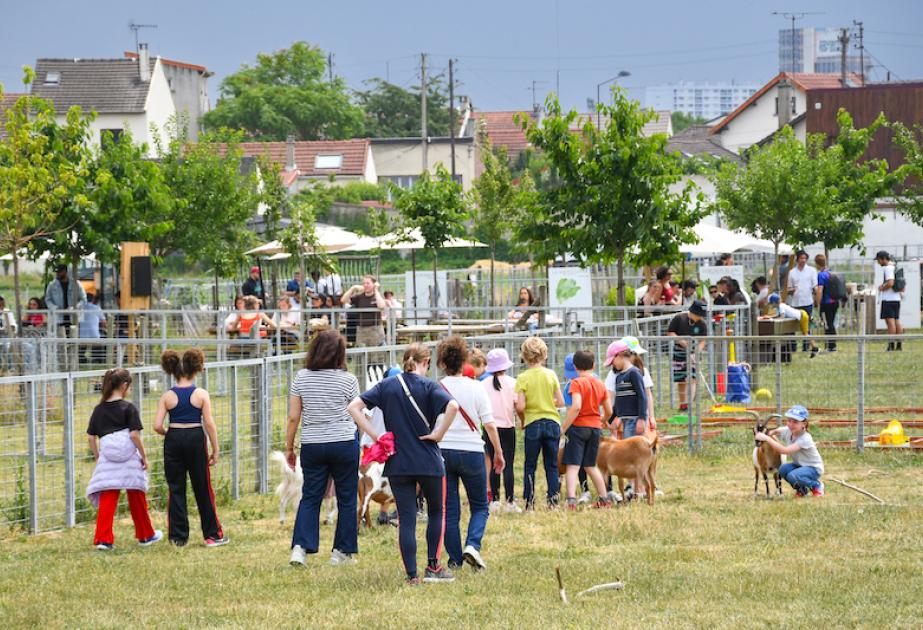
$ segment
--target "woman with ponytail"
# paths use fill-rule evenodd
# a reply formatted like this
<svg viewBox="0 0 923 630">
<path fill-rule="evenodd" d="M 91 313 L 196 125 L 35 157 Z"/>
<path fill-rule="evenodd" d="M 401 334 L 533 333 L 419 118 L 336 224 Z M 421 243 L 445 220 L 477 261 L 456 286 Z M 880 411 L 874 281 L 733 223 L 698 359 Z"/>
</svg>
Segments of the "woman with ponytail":
<svg viewBox="0 0 923 630">
<path fill-rule="evenodd" d="M 191 483 L 199 513 L 201 526 L 206 547 L 219 547 L 229 542 L 218 520 L 209 470 L 218 460 L 220 450 L 215 422 L 212 417 L 210 397 L 207 391 L 195 385 L 194 379 L 204 368 L 204 355 L 199 348 L 191 348 L 182 355 L 170 349 L 161 355 L 161 369 L 175 379 L 175 385 L 160 398 L 153 430 L 164 436 L 164 473 L 169 488 L 168 511 L 168 526 L 170 542 L 177 546 L 183 546 L 188 542 L 189 530 L 186 499 L 186 483 L 187 474 Z M 211 454 L 209 455 L 206 441 L 211 443 Z M 164 421 L 168 414 L 169 422 L 165 428 Z"/>
<path fill-rule="evenodd" d="M 140 433 L 143 429 L 138 409 L 125 398 L 133 380 L 127 370 L 118 368 L 106 372 L 103 379 L 101 400 L 92 413 L 87 431 L 89 446 L 97 462 L 87 490 L 87 497 L 98 510 L 94 544 L 98 550 L 110 550 L 114 547 L 113 521 L 121 490 L 125 489 L 137 540 L 141 546 L 150 546 L 163 538 L 162 532 L 153 529 L 148 512 L 146 493 L 148 486 L 147 468 L 148 464 Z"/>
<path fill-rule="evenodd" d="M 521 513 L 522 509 L 515 504 L 514 483 L 514 464 L 516 443 L 515 424 L 516 415 L 515 408 L 515 379 L 505 374 L 513 365 L 506 350 L 498 347 L 488 352 L 486 360 L 487 372 L 491 377 L 481 382 L 486 391 L 491 404 L 504 460 L 506 464 L 503 470 L 503 481 L 506 503 L 500 504 L 500 475 L 492 470 L 491 462 L 494 456 L 494 449 L 485 432 L 484 438 L 491 497 L 490 511 L 497 512 L 503 504 L 505 512 Z"/>
</svg>

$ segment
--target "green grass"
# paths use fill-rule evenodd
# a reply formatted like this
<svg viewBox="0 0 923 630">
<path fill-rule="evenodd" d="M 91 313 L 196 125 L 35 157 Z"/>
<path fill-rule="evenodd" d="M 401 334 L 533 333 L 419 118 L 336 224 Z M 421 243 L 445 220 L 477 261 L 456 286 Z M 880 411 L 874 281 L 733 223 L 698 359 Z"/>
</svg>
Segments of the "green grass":
<svg viewBox="0 0 923 630">
<path fill-rule="evenodd" d="M 825 452 L 829 475 L 843 477 L 883 497 L 884 506 L 830 482 L 825 498 L 794 500 L 788 487 L 782 500 L 754 500 L 748 443 L 688 457 L 679 449 L 664 449 L 659 466 L 659 484 L 667 494 L 651 508 L 641 503 L 610 511 L 552 512 L 491 516 L 482 551 L 490 569 L 480 576 L 463 570 L 454 584 L 404 588 L 393 527 L 376 528 L 360 535 L 360 565 L 353 567 L 329 567 L 326 552 L 310 557 L 307 571 L 286 566 L 291 526 L 277 523 L 274 497 L 250 497 L 218 511 L 232 543 L 215 551 L 194 544 L 179 550 L 162 544 L 146 550 L 135 547 L 129 519 L 117 522 L 115 553 L 102 554 L 91 549 L 92 530 L 86 527 L 54 534 L 0 537 L 0 617 L 3 627 L 195 627 L 466 628 L 715 627 L 919 627 L 919 594 L 923 588 L 923 564 L 916 541 L 923 535 L 923 487 L 919 482 L 919 455 L 903 452 L 877 452 L 859 456 L 843 451 Z M 574 598 L 579 590 L 620 577 L 626 590 Z M 558 599 L 553 569 L 560 565 L 572 603 L 565 607 Z M 333 527 L 322 527 L 321 550 L 330 549 Z M 155 526 L 164 526 L 164 514 L 154 513 Z"/>
</svg>

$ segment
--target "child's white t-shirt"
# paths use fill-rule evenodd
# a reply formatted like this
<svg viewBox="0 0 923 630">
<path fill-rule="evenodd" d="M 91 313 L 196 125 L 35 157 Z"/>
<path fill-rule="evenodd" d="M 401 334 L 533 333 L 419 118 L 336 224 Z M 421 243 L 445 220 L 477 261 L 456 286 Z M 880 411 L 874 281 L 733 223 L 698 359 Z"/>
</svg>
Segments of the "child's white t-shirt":
<svg viewBox="0 0 923 630">
<path fill-rule="evenodd" d="M 370 411 L 367 408 L 364 412 L 378 435 L 382 435 L 386 430 L 384 422 L 383 411 L 377 407 Z M 360 441 L 360 448 L 367 446 L 371 446 L 374 442 L 367 434 L 363 432 Z"/>
<path fill-rule="evenodd" d="M 797 444 L 801 449 L 790 455 L 792 462 L 798 466 L 810 466 L 816 468 L 820 474 L 824 474 L 824 464 L 812 436 L 806 431 L 793 440 L 792 435 L 788 427 L 783 427 L 778 434 L 784 444 Z"/>
</svg>

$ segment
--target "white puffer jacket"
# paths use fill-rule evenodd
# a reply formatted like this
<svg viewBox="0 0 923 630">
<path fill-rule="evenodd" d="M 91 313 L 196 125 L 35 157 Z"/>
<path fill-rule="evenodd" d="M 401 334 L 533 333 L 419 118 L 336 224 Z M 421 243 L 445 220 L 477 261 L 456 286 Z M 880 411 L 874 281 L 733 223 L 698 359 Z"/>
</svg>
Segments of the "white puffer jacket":
<svg viewBox="0 0 923 630">
<path fill-rule="evenodd" d="M 141 456 L 131 439 L 129 429 L 124 429 L 100 438 L 99 450 L 100 455 L 85 494 L 93 506 L 98 507 L 100 492 L 107 490 L 139 490 L 144 492 L 148 490 L 148 474 L 142 467 Z"/>
</svg>

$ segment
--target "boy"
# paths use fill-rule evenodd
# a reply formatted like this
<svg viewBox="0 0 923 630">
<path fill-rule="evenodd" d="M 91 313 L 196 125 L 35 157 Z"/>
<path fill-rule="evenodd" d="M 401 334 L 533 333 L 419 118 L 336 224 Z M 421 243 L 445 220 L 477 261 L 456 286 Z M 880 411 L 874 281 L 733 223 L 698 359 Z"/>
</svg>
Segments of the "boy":
<svg viewBox="0 0 923 630">
<path fill-rule="evenodd" d="M 673 345 L 671 366 L 673 382 L 677 384 L 680 412 L 689 409 L 686 394 L 687 373 L 691 379 L 691 397 L 695 398 L 695 384 L 696 374 L 694 361 L 690 361 L 686 340 L 677 340 Z M 704 319 L 707 314 L 705 302 L 696 299 L 690 306 L 687 312 L 680 313 L 673 317 L 668 327 L 667 335 L 684 337 L 693 336 L 705 336 L 707 332 L 707 325 Z M 704 349 L 705 341 L 700 341 L 698 347 L 699 352 Z"/>
<path fill-rule="evenodd" d="M 895 283 L 896 275 L 895 266 L 891 259 L 890 254 L 883 250 L 876 253 L 876 262 L 884 269 L 883 282 L 878 288 L 881 299 L 880 318 L 885 320 L 888 335 L 903 335 L 903 328 L 900 322 L 900 308 L 903 295 L 901 291 L 896 291 Z M 889 341 L 887 351 L 902 351 L 902 342 Z"/>
</svg>

